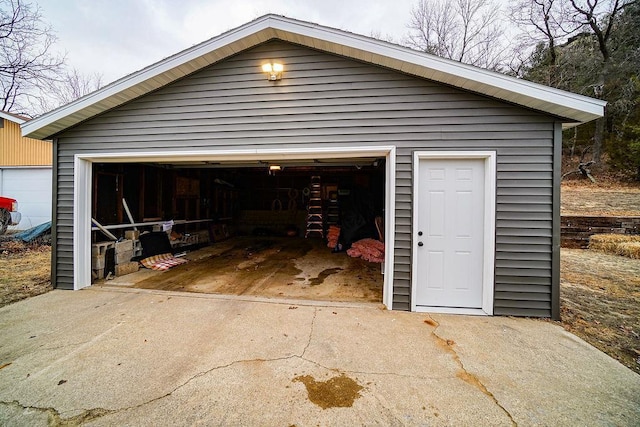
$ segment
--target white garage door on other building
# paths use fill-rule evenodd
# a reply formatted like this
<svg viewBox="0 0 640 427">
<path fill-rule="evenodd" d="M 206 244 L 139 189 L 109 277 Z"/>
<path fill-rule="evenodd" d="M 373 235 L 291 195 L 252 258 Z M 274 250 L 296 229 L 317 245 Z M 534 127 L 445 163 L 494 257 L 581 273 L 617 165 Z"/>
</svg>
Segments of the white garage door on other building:
<svg viewBox="0 0 640 427">
<path fill-rule="evenodd" d="M 51 167 L 14 167 L 12 168 L 0 168 L 0 195 L 13 198 L 17 200 L 22 218 L 19 224 L 9 228 L 20 230 L 25 230 L 46 222 L 51 221 L 52 191 L 52 171 Z"/>
</svg>

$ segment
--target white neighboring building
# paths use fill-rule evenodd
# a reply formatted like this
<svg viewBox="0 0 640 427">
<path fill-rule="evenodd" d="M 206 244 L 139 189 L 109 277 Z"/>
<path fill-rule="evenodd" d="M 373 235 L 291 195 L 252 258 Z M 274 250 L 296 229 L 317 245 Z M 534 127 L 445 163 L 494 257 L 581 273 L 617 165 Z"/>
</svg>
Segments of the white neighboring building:
<svg viewBox="0 0 640 427">
<path fill-rule="evenodd" d="M 29 119 L 25 117 L 6 112 L 0 110 L 0 195 L 16 199 L 22 218 L 18 226 L 10 226 L 10 229 L 24 230 L 51 220 L 52 182 L 52 147 L 50 141 L 43 141 L 22 137 L 20 125 Z"/>
</svg>

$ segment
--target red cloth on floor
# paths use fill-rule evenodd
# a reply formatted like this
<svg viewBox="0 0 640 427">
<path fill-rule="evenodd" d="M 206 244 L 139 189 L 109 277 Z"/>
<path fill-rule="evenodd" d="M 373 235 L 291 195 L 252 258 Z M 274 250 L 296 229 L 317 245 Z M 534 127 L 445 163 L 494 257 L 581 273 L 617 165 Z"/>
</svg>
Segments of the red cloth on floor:
<svg viewBox="0 0 640 427">
<path fill-rule="evenodd" d="M 143 266 L 150 269 L 160 271 L 165 271 L 169 269 L 178 265 L 183 264 L 188 262 L 186 259 L 174 257 L 170 252 L 165 254 L 155 255 L 144 259 L 140 261 Z"/>
</svg>

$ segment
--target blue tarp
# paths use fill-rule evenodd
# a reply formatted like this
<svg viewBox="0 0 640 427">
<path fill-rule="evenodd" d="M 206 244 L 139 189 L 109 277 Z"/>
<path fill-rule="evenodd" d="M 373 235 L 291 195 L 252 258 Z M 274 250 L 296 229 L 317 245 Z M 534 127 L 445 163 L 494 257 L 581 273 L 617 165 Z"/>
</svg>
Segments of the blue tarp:
<svg viewBox="0 0 640 427">
<path fill-rule="evenodd" d="M 14 239 L 18 240 L 22 240 L 23 242 L 28 243 L 45 234 L 49 233 L 51 228 L 51 221 L 44 223 L 32 228 L 21 232 L 14 235 Z"/>
</svg>

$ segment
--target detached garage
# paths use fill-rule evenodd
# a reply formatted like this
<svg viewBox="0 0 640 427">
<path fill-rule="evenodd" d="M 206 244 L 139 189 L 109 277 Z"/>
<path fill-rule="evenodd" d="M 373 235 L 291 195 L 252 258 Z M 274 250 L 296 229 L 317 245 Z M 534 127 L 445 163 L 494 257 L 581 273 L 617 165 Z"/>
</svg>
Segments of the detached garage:
<svg viewBox="0 0 640 427">
<path fill-rule="evenodd" d="M 296 246 L 301 256 L 326 245 L 329 235 L 340 227 L 340 242 L 350 233 L 348 244 L 363 236 L 384 243 L 384 257 L 364 274 L 355 273 L 341 285 L 347 287 L 360 276 L 379 287 L 376 299 L 390 309 L 475 314 L 559 317 L 559 190 L 562 128 L 594 120 L 603 114 L 604 102 L 501 75 L 374 39 L 270 14 L 177 54 L 23 125 L 24 136 L 54 140 L 54 224 L 53 281 L 59 289 L 79 289 L 92 285 L 91 249 L 104 236 L 92 227 L 96 221 L 120 238 L 128 221 L 123 199 L 136 222 L 158 226 L 171 219 L 182 237 L 209 233 L 212 248 L 235 239 L 265 237 L 279 247 Z M 295 279 L 311 280 L 300 262 L 294 275 L 277 295 L 294 296 Z"/>
</svg>

